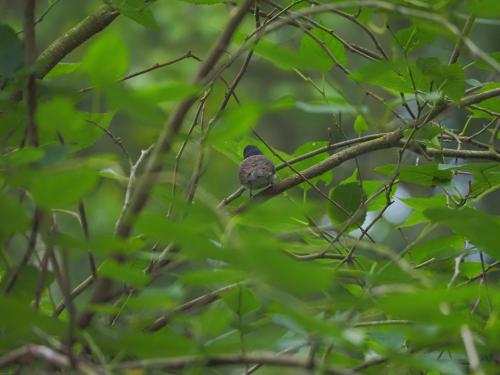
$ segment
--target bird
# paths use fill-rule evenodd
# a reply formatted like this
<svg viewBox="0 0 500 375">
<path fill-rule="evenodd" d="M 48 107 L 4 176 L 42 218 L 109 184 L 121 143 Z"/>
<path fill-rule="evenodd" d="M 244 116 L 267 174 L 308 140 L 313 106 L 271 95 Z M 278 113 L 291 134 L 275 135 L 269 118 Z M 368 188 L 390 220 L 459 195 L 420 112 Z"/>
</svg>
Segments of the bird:
<svg viewBox="0 0 500 375">
<path fill-rule="evenodd" d="M 271 160 L 255 145 L 248 145 L 244 148 L 243 155 L 243 160 L 240 164 L 239 171 L 239 177 L 241 185 L 248 189 L 250 197 L 252 197 L 252 190 L 274 185 L 276 181 L 276 170 Z"/>
</svg>

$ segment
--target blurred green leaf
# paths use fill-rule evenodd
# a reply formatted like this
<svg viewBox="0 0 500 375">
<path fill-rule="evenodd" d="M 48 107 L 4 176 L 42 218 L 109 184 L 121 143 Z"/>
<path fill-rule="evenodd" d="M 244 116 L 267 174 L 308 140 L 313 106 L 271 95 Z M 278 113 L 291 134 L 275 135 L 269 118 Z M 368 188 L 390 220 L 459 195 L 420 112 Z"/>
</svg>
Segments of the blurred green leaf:
<svg viewBox="0 0 500 375">
<path fill-rule="evenodd" d="M 363 180 L 363 189 L 368 201 L 372 195 L 383 190 L 376 198 L 372 199 L 368 205 L 367 210 L 370 211 L 377 211 L 383 209 L 387 205 L 386 188 L 388 184 L 384 181 L 377 181 Z M 396 182 L 393 187 L 390 196 L 393 198 L 398 186 Z"/>
<path fill-rule="evenodd" d="M 405 221 L 400 227 L 406 227 L 427 222 L 430 220 L 423 213 L 425 209 L 431 208 L 442 207 L 446 207 L 447 203 L 447 197 L 443 194 L 441 195 L 434 195 L 430 197 L 420 198 L 401 198 L 400 200 L 413 209 L 412 213 Z"/>
<path fill-rule="evenodd" d="M 80 131 L 89 126 L 85 123 L 85 119 L 83 114 L 74 108 L 74 104 L 70 99 L 62 97 L 58 97 L 48 101 L 40 103 L 36 114 L 37 121 L 40 128 L 40 134 L 41 142 L 48 143 L 57 142 L 60 135 L 66 144 L 67 141 L 69 144 L 78 142 L 80 135 Z"/>
<path fill-rule="evenodd" d="M 128 49 L 121 36 L 116 32 L 107 31 L 89 46 L 81 63 L 81 69 L 89 75 L 94 85 L 104 90 L 108 84 L 114 83 L 124 76 L 128 67 Z"/>
<path fill-rule="evenodd" d="M 119 330 L 115 329 L 104 332 L 103 328 L 95 335 L 97 343 L 100 347 L 111 353 L 125 353 L 142 358 L 169 357 L 192 354 L 195 348 L 193 343 L 187 338 L 171 329 L 167 328 L 155 333 L 146 333 L 129 329 L 123 328 Z"/>
<path fill-rule="evenodd" d="M 97 172 L 93 169 L 81 166 L 63 166 L 49 168 L 36 171 L 26 171 L 13 177 L 13 182 L 20 185 L 28 188 L 36 202 L 41 206 L 45 208 L 60 208 L 75 203 L 94 188 L 97 182 Z"/>
<path fill-rule="evenodd" d="M 177 101 L 196 95 L 201 89 L 188 83 L 171 81 L 173 82 L 162 82 L 164 83 L 150 85 L 136 89 L 135 92 L 145 100 L 155 103 L 159 103 L 167 101 Z"/>
<path fill-rule="evenodd" d="M 495 0 L 474 0 L 467 3 L 467 8 L 470 13 L 476 16 L 488 18 L 500 18 L 500 4 Z"/>
<path fill-rule="evenodd" d="M 498 246 L 498 235 L 500 232 L 500 217 L 487 214 L 474 208 L 468 207 L 464 207 L 460 209 L 438 208 L 430 208 L 424 211 L 424 215 L 434 222 L 446 225 L 456 233 L 463 236 L 490 255 L 498 259 L 500 258 L 500 249 Z"/>
<path fill-rule="evenodd" d="M 0 240 L 4 241 L 10 236 L 27 228 L 29 223 L 29 218 L 28 214 L 22 205 L 16 201 L 13 197 L 3 193 L 0 197 L 0 221 L 3 225 L 0 225 Z"/>
<path fill-rule="evenodd" d="M 330 203 L 328 205 L 327 212 L 332 222 L 339 227 L 343 227 L 350 219 L 351 221 L 349 228 L 354 228 L 363 224 L 366 214 L 366 207 L 359 208 L 364 204 L 366 197 L 362 188 L 358 182 L 349 182 L 338 185 L 331 190 L 328 197 L 338 205 Z"/>
<path fill-rule="evenodd" d="M 310 33 L 303 36 L 298 53 L 301 60 L 300 64 L 297 68 L 301 67 L 305 69 L 314 70 L 325 72 L 333 68 L 335 63 L 334 59 L 344 66 L 347 62 L 347 58 L 342 44 L 332 36 L 326 32 L 320 29 L 313 29 Z"/>
<path fill-rule="evenodd" d="M 272 241 L 268 236 L 258 235 L 256 231 L 251 231 L 248 230 L 240 232 L 240 247 L 235 252 L 233 261 L 240 268 L 248 271 L 251 275 L 255 277 L 257 282 L 270 285 L 282 290 L 302 295 L 313 293 L 318 293 L 329 286 L 333 279 L 333 274 L 325 268 L 318 267 L 310 263 L 297 261 L 292 259 L 277 249 Z"/>
<path fill-rule="evenodd" d="M 355 71 L 353 71 L 351 75 L 354 80 L 379 86 L 385 89 L 394 90 L 398 92 L 414 92 L 410 81 L 407 81 L 402 73 L 402 69 L 397 63 L 386 61 L 376 61 L 370 63 Z"/>
<path fill-rule="evenodd" d="M 24 58 L 22 41 L 18 37 L 15 31 L 9 26 L 4 24 L 0 24 L 0 76 L 9 77 L 23 66 Z"/>
<path fill-rule="evenodd" d="M 178 1 L 191 3 L 196 4 L 207 4 L 207 5 L 223 3 L 226 1 L 224 0 L 176 0 Z"/>
<path fill-rule="evenodd" d="M 364 132 L 368 131 L 368 125 L 365 120 L 363 116 L 359 115 L 355 118 L 354 127 L 355 132 L 359 135 Z"/>
<path fill-rule="evenodd" d="M 407 52 L 411 52 L 417 49 L 428 45 L 433 42 L 436 38 L 436 34 L 433 33 L 414 25 L 413 26 L 399 30 L 395 35 L 398 42 L 402 49 Z"/>
<path fill-rule="evenodd" d="M 48 79 L 57 77 L 74 73 L 76 71 L 80 68 L 80 63 L 64 63 L 60 62 L 62 63 L 58 63 L 55 67 L 50 70 L 44 78 L 44 79 Z"/>
<path fill-rule="evenodd" d="M 147 8 L 148 1 L 142 0 L 125 0 L 125 2 L 121 1 L 116 1 L 120 13 L 133 20 L 138 23 L 147 28 L 154 29 L 158 29 L 159 27 L 157 23 L 151 10 Z"/>
<path fill-rule="evenodd" d="M 261 107 L 255 104 L 245 104 L 229 112 L 226 112 L 218 122 L 214 124 L 214 129 L 210 131 L 209 139 L 211 143 L 220 144 L 220 142 L 227 140 L 234 140 L 241 136 L 246 134 L 252 130 L 256 125 L 261 115 Z"/>
<path fill-rule="evenodd" d="M 421 58 L 417 60 L 417 65 L 422 73 L 433 80 L 434 87 L 440 90 L 449 97 L 454 100 L 457 101 L 464 96 L 465 86 L 465 76 L 462 67 L 457 63 L 450 65 L 443 63 L 439 58 Z"/>
<path fill-rule="evenodd" d="M 405 182 L 426 186 L 430 186 L 442 184 L 449 182 L 453 176 L 452 171 L 445 169 L 439 169 L 439 165 L 435 163 L 428 164 L 424 164 L 416 166 L 412 165 L 402 165 L 399 170 L 399 180 Z M 375 168 L 377 172 L 388 176 L 392 176 L 396 170 L 396 165 L 392 164 L 385 165 Z"/>
<path fill-rule="evenodd" d="M 108 260 L 99 267 L 98 271 L 99 275 L 104 277 L 111 278 L 129 285 L 135 287 L 142 287 L 146 286 L 149 282 L 150 278 L 145 272 L 142 268 L 135 267 L 130 263 L 119 263 L 113 260 Z"/>
<path fill-rule="evenodd" d="M 411 251 L 412 257 L 416 262 L 422 262 L 436 256 L 439 259 L 455 255 L 464 248 L 464 239 L 462 236 L 452 235 L 450 236 L 437 237 L 411 247 L 409 251 Z"/>
<path fill-rule="evenodd" d="M 65 333 L 66 325 L 64 322 L 44 315 L 36 311 L 28 304 L 23 299 L 19 299 L 18 296 L 6 296 L 2 295 L 0 298 L 0 306 L 2 306 L 2 319 L 0 319 L 0 328 L 2 340 L 0 340 L 0 350 L 5 351 L 13 349 L 23 345 L 27 342 L 34 343 L 43 342 L 41 338 L 35 333 L 35 327 L 48 335 L 59 337 Z"/>
<path fill-rule="evenodd" d="M 262 307 L 252 290 L 248 288 L 243 286 L 239 286 L 223 294 L 222 298 L 225 302 L 235 314 L 240 315 L 244 315 L 252 312 Z"/>
</svg>

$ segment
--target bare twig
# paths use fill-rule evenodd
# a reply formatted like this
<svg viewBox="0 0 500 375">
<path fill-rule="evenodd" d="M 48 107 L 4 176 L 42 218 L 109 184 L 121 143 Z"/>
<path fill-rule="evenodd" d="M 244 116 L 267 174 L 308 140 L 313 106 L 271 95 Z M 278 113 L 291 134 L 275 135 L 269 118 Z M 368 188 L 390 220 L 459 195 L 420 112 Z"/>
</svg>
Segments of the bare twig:
<svg viewBox="0 0 500 375">
<path fill-rule="evenodd" d="M 155 320 L 153 324 L 146 328 L 146 332 L 153 332 L 157 331 L 165 326 L 172 317 L 177 314 L 199 308 L 211 303 L 219 299 L 220 295 L 241 285 L 241 283 L 235 283 L 226 286 L 193 299 L 175 308 L 167 314 Z"/>
<path fill-rule="evenodd" d="M 115 231 L 122 225 L 122 221 L 124 216 L 130 205 L 132 195 L 135 185 L 137 169 L 145 159 L 149 153 L 152 149 L 154 145 L 152 145 L 146 149 L 141 150 L 141 154 L 135 163 L 131 165 L 130 170 L 128 182 L 125 195 L 124 203 L 120 214 L 115 225 Z"/>
<path fill-rule="evenodd" d="M 454 268 L 454 272 L 447 286 L 449 288 L 451 288 L 456 280 L 460 274 L 460 266 L 465 256 L 465 254 L 461 254 L 455 258 Z"/>
<path fill-rule="evenodd" d="M 467 20 L 462 30 L 462 31 L 461 35 L 456 43 L 449 61 L 449 65 L 456 63 L 459 57 L 461 48 L 462 48 L 463 44 L 463 37 L 467 36 L 469 33 L 473 25 L 475 20 L 475 16 L 471 15 L 470 15 Z"/>
<path fill-rule="evenodd" d="M 28 263 L 35 250 L 39 229 L 42 220 L 43 214 L 40 208 L 36 208 L 33 215 L 31 233 L 28 241 L 28 245 L 25 253 L 19 264 L 11 276 L 5 288 L 5 294 L 7 294 L 11 291 L 15 284 L 20 274 Z"/>
<path fill-rule="evenodd" d="M 461 335 L 469 363 L 469 366 L 472 373 L 479 375 L 484 375 L 484 372 L 481 367 L 480 362 L 479 356 L 475 345 L 472 333 L 467 325 L 462 325 L 461 330 Z"/>
<path fill-rule="evenodd" d="M 198 57 L 193 54 L 192 51 L 188 51 L 181 56 L 163 63 L 157 63 L 152 66 L 136 72 L 128 74 L 118 81 L 122 82 L 136 77 L 164 67 L 172 65 L 188 58 L 192 58 L 198 61 L 202 61 Z M 87 87 L 80 90 L 79 93 L 84 93 L 90 91 L 94 89 L 94 87 Z"/>
</svg>

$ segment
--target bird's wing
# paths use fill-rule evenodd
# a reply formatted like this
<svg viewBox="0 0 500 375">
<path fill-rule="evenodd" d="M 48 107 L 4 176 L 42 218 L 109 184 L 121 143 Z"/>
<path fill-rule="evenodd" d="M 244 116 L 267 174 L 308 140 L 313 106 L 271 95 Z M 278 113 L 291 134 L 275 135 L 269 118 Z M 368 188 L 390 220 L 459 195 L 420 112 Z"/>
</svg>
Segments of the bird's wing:
<svg viewBox="0 0 500 375">
<path fill-rule="evenodd" d="M 275 172 L 275 168 L 272 162 L 264 155 L 254 155 L 243 160 L 240 164 L 239 175 L 240 183 L 245 186 L 247 186 L 255 183 L 258 178 L 259 180 L 263 177 L 267 179 L 273 176 Z"/>
<path fill-rule="evenodd" d="M 264 155 L 257 155 L 252 158 L 252 165 L 254 169 L 254 173 L 256 176 L 260 176 L 265 177 L 272 176 L 275 172 L 275 168 L 273 164 L 270 159 L 269 159 Z"/>
</svg>

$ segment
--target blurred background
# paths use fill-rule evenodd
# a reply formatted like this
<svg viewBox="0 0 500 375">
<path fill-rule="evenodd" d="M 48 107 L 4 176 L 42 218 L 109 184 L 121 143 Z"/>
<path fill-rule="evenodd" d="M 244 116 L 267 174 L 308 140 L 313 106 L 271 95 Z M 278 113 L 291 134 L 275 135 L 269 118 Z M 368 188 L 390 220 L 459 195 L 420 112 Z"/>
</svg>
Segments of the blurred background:
<svg viewBox="0 0 500 375">
<path fill-rule="evenodd" d="M 295 104 L 285 106 L 281 109 L 264 113 L 259 120 L 256 130 L 271 146 L 287 155 L 293 155 L 301 144 L 313 141 L 334 143 L 357 136 L 352 127 L 358 110 L 365 111 L 370 133 L 385 131 L 394 126 L 393 118 L 387 107 L 365 95 L 360 84 L 355 83 L 336 67 L 322 74 L 314 71 L 297 72 L 283 69 L 255 53 L 236 93 L 240 103 L 268 105 L 290 97 L 294 98 Z M 202 59 L 226 22 L 232 6 L 224 4 L 206 5 L 195 5 L 185 1 L 159 0 L 150 5 L 154 18 L 146 28 L 128 17 L 119 17 L 101 34 L 112 34 L 124 41 L 128 61 L 127 72 L 132 73 L 183 56 L 187 51 Z M 149 108 L 134 107 L 128 111 L 118 110 L 109 127 L 110 132 L 121 140 L 133 159 L 137 158 L 141 150 L 153 144 L 175 101 L 158 104 L 160 109 L 153 114 Z M 50 0 L 37 2 L 37 15 L 44 15 L 37 27 L 37 47 L 40 52 L 59 36 L 102 5 L 101 1 Z M 249 134 L 234 144 L 232 156 L 208 146 L 205 156 L 204 173 L 200 181 L 200 189 L 210 194 L 216 200 L 220 200 L 238 188 L 237 168 L 239 163 L 236 157 L 247 143 L 260 143 Z M 62 96 L 74 100 L 78 109 L 107 111 L 112 107 L 98 90 L 80 91 L 92 85 L 86 74 L 76 74 L 48 78 L 40 83 L 41 101 Z M 195 58 L 186 58 L 178 63 L 141 75 L 122 83 L 122 89 L 147 87 L 151 84 L 167 81 L 189 81 L 199 64 Z M 394 17 L 386 28 L 387 17 L 364 10 L 359 15 L 360 19 L 370 19 L 369 26 L 389 55 L 401 55 L 401 51 L 389 50 L 395 33 L 409 25 L 407 20 Z M 375 237 L 391 239 L 394 245 L 404 243 L 403 238 L 393 229 L 410 214 L 411 209 L 399 200 L 384 213 L 385 220 L 377 224 Z M 350 42 L 374 49 L 369 36 L 353 23 L 335 14 L 318 18 Z M 82 151 L 82 155 L 107 155 L 116 162 L 111 167 L 117 174 L 128 174 L 126 158 L 110 137 L 103 136 L 95 145 Z M 477 19 L 470 37 L 485 51 L 499 51 L 498 25 L 489 19 Z M 377 180 L 386 178 L 373 170 L 377 166 L 396 162 L 397 150 L 383 150 L 358 158 L 362 179 Z M 103 193 L 93 197 L 90 209 L 117 213 L 121 205 L 123 186 L 112 181 L 104 183 Z M 435 57 L 444 61 L 448 60 L 454 43 L 444 35 L 413 51 L 411 57 Z M 312 109 L 297 103 L 321 103 L 321 96 L 308 78 L 334 96 L 343 98 L 353 108 L 339 111 Z M 2 21 L 17 30 L 22 30 L 23 1 L 0 0 L 0 12 Z M 200 134 L 195 130 L 188 143 L 180 164 L 180 174 L 188 181 L 200 147 Z M 300 29 L 288 26 L 268 37 L 275 43 L 285 47 L 298 48 L 303 34 Z M 217 81 L 206 103 L 206 122 L 215 114 L 226 92 L 226 83 Z M 356 167 L 352 160 L 333 170 L 331 182 L 326 178 L 318 184 L 324 191 L 351 175 Z M 431 196 L 440 189 L 418 187 L 401 184 L 395 196 L 403 198 Z M 192 111 L 173 150 L 165 161 L 171 172 L 175 163 L 175 156 L 186 136 L 194 116 Z M 482 200 L 481 208 L 491 213 L 499 213 L 500 205 L 497 193 L 491 193 Z M 79 61 L 100 34 L 71 53 L 64 61 L 68 63 Z M 445 120 L 447 125 L 460 130 L 466 119 L 463 112 L 456 111 Z M 346 51 L 348 68 L 353 71 L 366 64 L 366 60 Z M 222 75 L 227 82 L 232 82 L 243 61 L 243 55 Z M 487 81 L 492 78 L 491 73 L 472 68 L 465 71 L 468 77 Z M 404 155 L 405 164 L 424 162 L 410 151 Z M 249 16 L 240 31 L 249 33 L 254 29 L 253 21 Z M 455 179 L 458 188 L 465 190 L 468 178 L 460 176 Z M 92 224 L 97 232 L 112 225 L 112 219 L 104 227 L 95 219 Z M 473 131 L 485 121 L 473 120 L 470 126 Z M 235 109 L 239 105 L 231 98 L 227 110 Z M 444 164 L 462 163 L 459 159 L 442 160 Z M 300 198 L 303 193 L 299 187 L 290 194 Z M 454 20 L 460 28 L 467 15 L 462 12 L 463 18 Z M 262 11 L 267 14 L 272 8 L 268 5 L 262 5 Z M 391 99 L 387 93 L 374 89 L 377 94 Z M 308 195 L 314 202 L 316 194 L 309 189 Z M 406 112 L 396 107 L 396 111 L 407 117 Z M 278 174 L 283 178 L 289 172 L 283 171 Z M 153 203 L 164 206 L 165 202 L 157 201 Z M 181 190 L 186 189 L 186 182 L 181 184 Z M 413 236 L 409 228 L 408 239 Z M 283 1 L 282 6 L 292 2 Z"/>
</svg>

